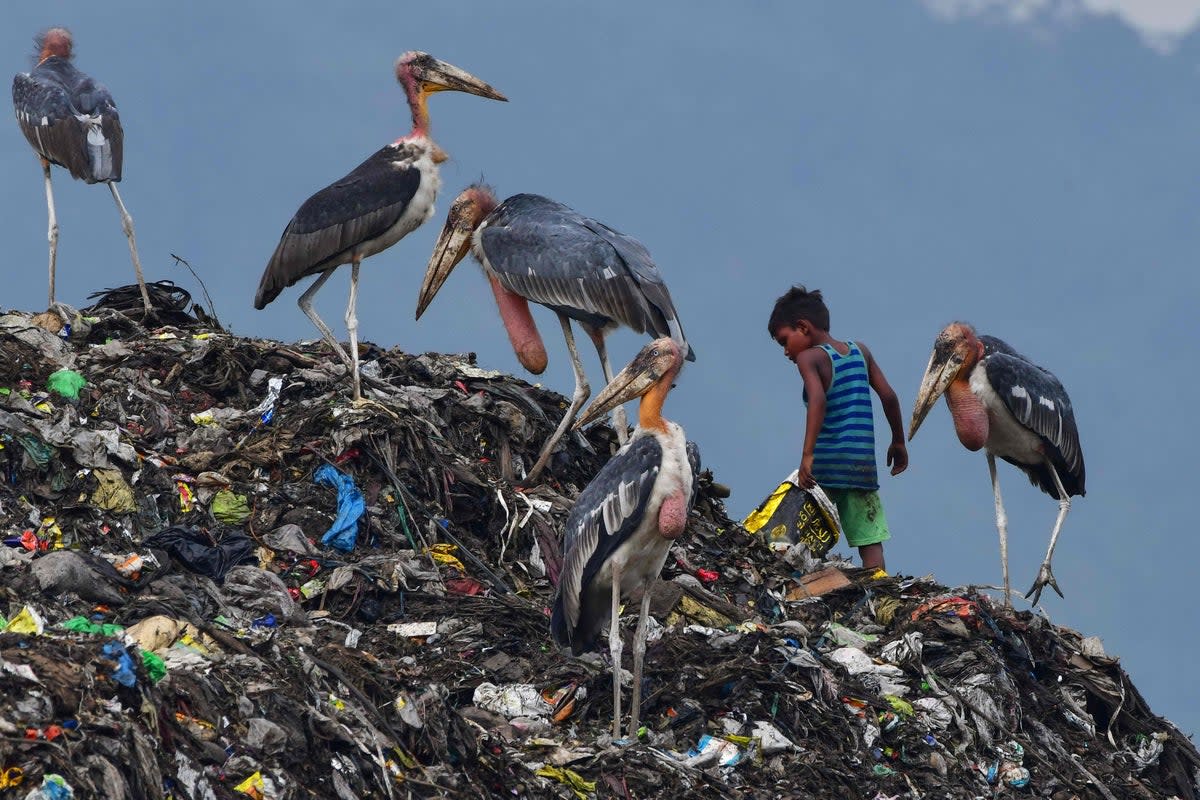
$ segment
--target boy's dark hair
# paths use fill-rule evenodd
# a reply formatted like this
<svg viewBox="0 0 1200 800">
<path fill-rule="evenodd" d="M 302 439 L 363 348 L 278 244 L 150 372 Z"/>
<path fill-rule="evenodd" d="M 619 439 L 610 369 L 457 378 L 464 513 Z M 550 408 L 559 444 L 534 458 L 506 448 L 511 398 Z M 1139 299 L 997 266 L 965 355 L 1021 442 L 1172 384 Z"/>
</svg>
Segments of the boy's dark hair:
<svg viewBox="0 0 1200 800">
<path fill-rule="evenodd" d="M 830 323 L 829 310 L 825 304 L 820 290 L 808 290 L 802 285 L 796 285 L 777 299 L 768 324 L 768 332 L 772 337 L 780 327 L 793 325 L 802 318 L 821 330 L 828 332 Z"/>
</svg>

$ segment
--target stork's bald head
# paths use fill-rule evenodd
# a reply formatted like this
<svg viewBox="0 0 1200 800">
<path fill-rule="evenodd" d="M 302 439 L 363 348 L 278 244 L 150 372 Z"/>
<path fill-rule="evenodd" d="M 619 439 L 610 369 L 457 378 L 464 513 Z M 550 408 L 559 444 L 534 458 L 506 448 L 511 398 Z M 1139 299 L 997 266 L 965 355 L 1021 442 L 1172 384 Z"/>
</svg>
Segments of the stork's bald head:
<svg viewBox="0 0 1200 800">
<path fill-rule="evenodd" d="M 73 39 L 69 30 L 62 27 L 54 27 L 42 32 L 35 37 L 35 44 L 37 51 L 37 63 L 41 63 L 51 57 L 59 57 L 70 61 L 73 56 Z"/>
</svg>

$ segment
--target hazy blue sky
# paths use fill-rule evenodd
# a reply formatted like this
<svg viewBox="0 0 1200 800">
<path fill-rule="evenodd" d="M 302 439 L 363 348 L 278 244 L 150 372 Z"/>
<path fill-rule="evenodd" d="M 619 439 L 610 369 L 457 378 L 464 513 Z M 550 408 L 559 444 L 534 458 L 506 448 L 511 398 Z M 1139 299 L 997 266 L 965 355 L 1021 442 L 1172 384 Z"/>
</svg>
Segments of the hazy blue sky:
<svg viewBox="0 0 1200 800">
<path fill-rule="evenodd" d="M 359 318 L 365 339 L 414 351 L 477 351 L 482 364 L 520 374 L 483 278 L 471 262 L 460 267 L 419 324 L 412 320 L 420 277 L 451 198 L 482 174 L 503 197 L 520 192 L 545 193 L 643 240 L 661 266 L 700 359 L 684 371 L 667 409 L 700 444 L 707 464 L 734 489 L 729 511 L 741 516 L 798 463 L 802 434 L 801 381 L 764 328 L 774 298 L 795 281 L 826 291 L 836 336 L 867 341 L 901 397 L 906 422 L 934 335 L 950 320 L 966 319 L 1055 371 L 1073 397 L 1087 465 L 1089 495 L 1076 501 L 1059 544 L 1055 571 L 1067 597 L 1045 600 L 1050 619 L 1098 636 L 1121 659 L 1154 708 L 1189 732 L 1200 732 L 1200 694 L 1189 677 L 1200 654 L 1193 612 L 1200 557 L 1195 534 L 1194 477 L 1200 177 L 1197 167 L 1200 0 L 940 0 L 862 3 L 696 2 L 221 3 L 42 2 L 0 8 L 0 40 L 10 72 L 28 70 L 31 35 L 50 24 L 70 25 L 76 36 L 77 64 L 110 87 L 127 130 L 123 196 L 134 218 L 148 278 L 172 278 L 200 296 L 199 287 L 167 254 L 185 256 L 206 280 L 220 316 L 238 334 L 293 340 L 316 336 L 290 289 L 262 313 L 251 309 L 258 278 L 286 222 L 305 198 L 408 129 L 408 113 L 391 71 L 397 54 L 419 48 L 471 71 L 510 96 L 508 105 L 452 93 L 432 98 L 433 134 L 453 159 L 442 166 L 443 190 L 436 219 L 363 267 Z M 886 549 L 891 570 L 959 584 L 1001 581 L 986 460 L 960 448 L 941 404 L 911 447 L 911 470 L 881 488 L 895 537 Z M 15 124 L 0 127 L 0 235 L 6 246 L 2 307 L 36 309 L 45 302 L 46 214 L 40 169 Z M 55 173 L 60 226 L 59 298 L 80 306 L 91 290 L 133 281 L 124 240 L 109 193 Z M 1000 478 L 1010 516 L 1013 584 L 1028 588 L 1044 550 L 1057 505 L 1004 464 Z M 568 393 L 573 381 L 553 314 L 536 312 L 552 358 L 544 383 Z M 340 335 L 349 273 L 340 273 L 321 291 L 318 307 Z M 625 332 L 612 339 L 614 363 L 628 361 L 642 340 Z"/>
</svg>

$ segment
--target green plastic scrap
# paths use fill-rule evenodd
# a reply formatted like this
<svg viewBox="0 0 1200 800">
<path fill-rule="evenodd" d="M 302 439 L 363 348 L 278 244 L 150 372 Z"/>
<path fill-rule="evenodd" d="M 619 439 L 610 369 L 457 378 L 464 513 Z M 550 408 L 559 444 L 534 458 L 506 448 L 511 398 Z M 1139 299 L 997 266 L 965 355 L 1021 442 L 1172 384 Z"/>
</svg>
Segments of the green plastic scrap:
<svg viewBox="0 0 1200 800">
<path fill-rule="evenodd" d="M 220 521 L 229 524 L 239 524 L 249 517 L 251 512 L 245 495 L 239 495 L 227 489 L 218 492 L 214 495 L 211 505 L 213 516 Z"/>
<path fill-rule="evenodd" d="M 913 716 L 915 712 L 912 704 L 905 700 L 894 695 L 883 695 L 883 699 L 888 702 L 892 709 L 896 712 L 906 716 Z"/>
<path fill-rule="evenodd" d="M 112 638 L 125 629 L 122 625 L 111 623 L 96 623 L 83 616 L 77 616 L 59 623 L 58 627 L 77 633 L 100 634 Z"/>
<path fill-rule="evenodd" d="M 567 786 L 581 800 L 585 800 L 590 794 L 595 792 L 596 784 L 595 782 L 585 780 L 580 774 L 567 768 L 563 768 L 546 765 L 539 769 L 535 774 L 542 777 L 552 778 Z"/>
<path fill-rule="evenodd" d="M 35 436 L 19 434 L 15 434 L 14 436 L 30 457 L 34 460 L 38 467 L 43 468 L 49 464 L 54 452 L 53 448 Z"/>
<path fill-rule="evenodd" d="M 154 652 L 146 651 L 142 651 L 141 654 L 143 663 L 149 676 L 153 683 L 160 681 L 167 674 L 167 669 L 163 659 Z"/>
<path fill-rule="evenodd" d="M 79 372 L 64 369 L 52 373 L 47 380 L 47 388 L 65 398 L 71 400 L 78 399 L 79 392 L 88 382 Z"/>
</svg>

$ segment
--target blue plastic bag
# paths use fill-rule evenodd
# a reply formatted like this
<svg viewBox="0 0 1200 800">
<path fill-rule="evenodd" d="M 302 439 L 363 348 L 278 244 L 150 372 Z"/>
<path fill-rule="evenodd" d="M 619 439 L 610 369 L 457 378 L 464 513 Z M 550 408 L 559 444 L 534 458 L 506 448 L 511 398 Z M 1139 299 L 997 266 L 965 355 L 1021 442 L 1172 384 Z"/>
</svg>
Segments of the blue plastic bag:
<svg viewBox="0 0 1200 800">
<path fill-rule="evenodd" d="M 337 505 L 337 516 L 329 530 L 322 537 L 322 543 L 345 552 L 353 550 L 356 542 L 358 521 L 365 512 L 365 501 L 361 492 L 352 478 L 329 465 L 323 465 L 314 472 L 314 483 L 334 486 L 338 490 Z"/>
<path fill-rule="evenodd" d="M 137 681 L 134 665 L 131 657 L 123 646 L 115 641 L 106 643 L 101 651 L 106 659 L 116 662 L 116 666 L 113 671 L 112 676 L 119 683 L 127 687 L 134 687 Z"/>
</svg>

